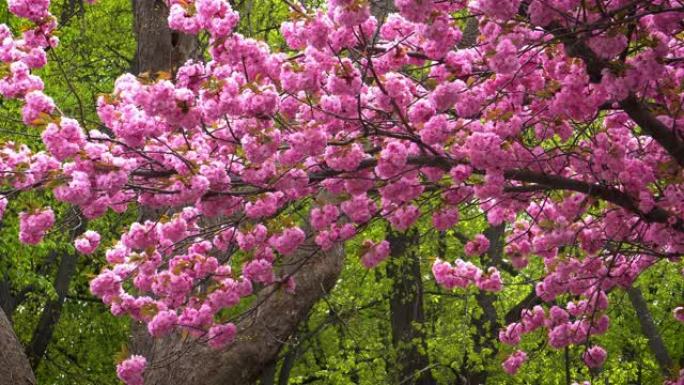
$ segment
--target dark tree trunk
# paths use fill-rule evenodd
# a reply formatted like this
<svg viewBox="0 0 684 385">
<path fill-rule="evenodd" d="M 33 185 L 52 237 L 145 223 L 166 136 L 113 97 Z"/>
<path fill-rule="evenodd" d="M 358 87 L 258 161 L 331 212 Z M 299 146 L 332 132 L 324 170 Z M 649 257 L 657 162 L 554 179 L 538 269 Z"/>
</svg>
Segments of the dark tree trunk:
<svg viewBox="0 0 684 385">
<path fill-rule="evenodd" d="M 137 44 L 137 50 L 132 70 L 136 74 L 148 72 L 153 73 L 161 71 L 172 72 L 189 59 L 200 56 L 198 39 L 194 36 L 190 36 L 170 29 L 167 20 L 169 10 L 164 0 L 133 0 L 134 22 L 134 28 Z"/>
<path fill-rule="evenodd" d="M 278 385 L 288 385 L 291 372 L 294 367 L 298 354 L 298 346 L 292 350 L 287 353 L 283 358 L 278 377 Z"/>
<path fill-rule="evenodd" d="M 35 385 L 36 381 L 30 365 L 21 345 L 16 336 L 9 321 L 4 312 L 0 308 L 0 385 Z"/>
<path fill-rule="evenodd" d="M 393 0 L 369 0 L 371 14 L 375 16 L 378 21 L 382 21 L 391 12 L 395 11 L 394 4 Z"/>
<path fill-rule="evenodd" d="M 426 353 L 427 346 L 423 329 L 425 318 L 423 303 L 423 289 L 419 258 L 411 248 L 419 241 L 417 232 L 413 231 L 402 234 L 390 233 L 388 240 L 391 246 L 391 259 L 387 265 L 387 277 L 393 280 L 390 295 L 390 310 L 392 334 L 392 342 L 396 355 L 394 366 L 394 382 L 409 385 L 432 385 L 436 383 L 431 373 L 429 358 Z"/>
<path fill-rule="evenodd" d="M 462 36 L 461 40 L 458 45 L 458 48 L 469 48 L 474 46 L 477 44 L 477 40 L 479 33 L 478 21 L 476 17 L 469 17 L 466 23 L 465 27 L 462 32 Z"/>
<path fill-rule="evenodd" d="M 11 324 L 12 315 L 17 304 L 17 300 L 16 296 L 12 292 L 12 286 L 7 273 L 5 273 L 3 277 L 0 278 L 0 309 L 2 309 Z"/>
<path fill-rule="evenodd" d="M 646 302 L 639 288 L 633 286 L 626 291 L 634 308 L 643 333 L 647 338 L 649 347 L 656 359 L 656 361 L 660 367 L 663 374 L 668 376 L 673 374 L 673 362 L 662 339 Z"/>
</svg>

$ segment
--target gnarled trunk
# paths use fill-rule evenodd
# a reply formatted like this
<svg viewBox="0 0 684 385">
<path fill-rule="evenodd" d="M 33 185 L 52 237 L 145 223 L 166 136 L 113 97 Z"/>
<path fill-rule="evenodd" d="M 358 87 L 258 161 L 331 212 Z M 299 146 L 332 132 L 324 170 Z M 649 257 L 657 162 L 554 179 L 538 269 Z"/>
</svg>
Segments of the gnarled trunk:
<svg viewBox="0 0 684 385">
<path fill-rule="evenodd" d="M 202 342 L 176 334 L 163 339 L 154 340 L 140 327 L 133 339 L 131 348 L 133 352 L 144 354 L 150 362 L 150 366 L 145 375 L 145 383 L 150 385 L 167 384 L 200 385 L 239 385 L 250 384 L 257 380 L 261 373 L 276 359 L 281 348 L 320 297 L 327 294 L 334 286 L 341 271 L 344 258 L 343 245 L 338 245 L 328 252 L 315 252 L 316 248 L 311 236 L 299 251 L 283 261 L 284 266 L 296 266 L 296 271 L 293 275 L 297 285 L 295 294 L 288 294 L 276 286 L 269 287 L 259 292 L 255 301 L 255 305 L 237 325 L 238 329 L 236 340 L 223 351 L 217 351 Z"/>
</svg>

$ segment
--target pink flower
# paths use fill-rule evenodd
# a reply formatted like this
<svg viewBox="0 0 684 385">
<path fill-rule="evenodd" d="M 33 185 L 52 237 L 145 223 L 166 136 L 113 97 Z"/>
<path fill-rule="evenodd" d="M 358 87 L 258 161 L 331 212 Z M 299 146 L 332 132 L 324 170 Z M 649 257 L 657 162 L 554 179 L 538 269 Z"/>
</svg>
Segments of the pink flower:
<svg viewBox="0 0 684 385">
<path fill-rule="evenodd" d="M 363 265 L 367 268 L 372 268 L 376 266 L 388 257 L 390 253 L 390 243 L 384 240 L 377 244 L 376 244 L 368 240 L 364 242 L 364 248 L 368 251 L 366 251 L 361 258 Z"/>
<path fill-rule="evenodd" d="M 532 310 L 526 309 L 521 310 L 521 318 L 525 331 L 525 333 L 529 333 L 535 330 L 544 325 L 545 314 L 544 310 L 541 306 L 537 305 Z"/>
<path fill-rule="evenodd" d="M 121 291 L 121 278 L 111 270 L 105 269 L 96 277 L 90 281 L 90 290 L 93 295 L 97 297 L 103 298 L 106 296 L 117 296 Z"/>
<path fill-rule="evenodd" d="M 510 74 L 517 70 L 520 66 L 517 56 L 517 47 L 512 43 L 510 39 L 505 38 L 500 41 L 496 48 L 496 53 L 491 58 L 489 62 L 490 67 L 497 73 L 502 74 Z"/>
<path fill-rule="evenodd" d="M 457 287 L 465 288 L 479 280 L 482 272 L 478 267 L 469 262 L 465 262 L 459 259 L 456 260 L 453 267 L 447 262 L 437 259 L 433 264 L 432 271 L 436 281 L 439 285 L 449 290 L 451 290 Z"/>
<path fill-rule="evenodd" d="M 270 284 L 274 282 L 275 278 L 273 271 L 272 263 L 265 259 L 256 259 L 251 261 L 244 265 L 243 270 L 243 275 L 248 279 L 252 281 L 264 284 Z"/>
<path fill-rule="evenodd" d="M 22 110 L 23 122 L 27 125 L 34 125 L 36 121 L 44 114 L 51 115 L 55 108 L 55 105 L 52 99 L 41 91 L 36 90 L 28 93 L 25 97 L 25 104 Z"/>
<path fill-rule="evenodd" d="M 441 112 L 454 107 L 459 98 L 459 94 L 463 92 L 466 88 L 465 83 L 459 80 L 451 82 L 446 82 L 439 85 L 430 95 L 430 100 L 435 107 L 436 110 Z"/>
<path fill-rule="evenodd" d="M 681 322 L 684 323 L 684 307 L 682 306 L 678 306 L 680 307 L 676 307 L 673 311 L 674 318 Z"/>
<path fill-rule="evenodd" d="M 288 276 L 284 283 L 284 287 L 285 291 L 289 294 L 294 295 L 296 291 L 296 285 L 297 287 L 296 281 L 293 276 Z"/>
<path fill-rule="evenodd" d="M 511 18 L 518 13 L 518 10 L 521 0 L 477 0 L 475 1 L 471 1 L 471 7 L 474 8 L 474 12 L 477 13 L 480 11 L 490 17 L 505 21 Z"/>
<path fill-rule="evenodd" d="M 488 250 L 489 246 L 489 240 L 482 234 L 477 234 L 472 241 L 467 242 L 464 248 L 466 255 L 470 256 L 474 256 L 484 254 Z"/>
<path fill-rule="evenodd" d="M 596 345 L 591 347 L 583 354 L 582 358 L 584 362 L 588 367 L 595 368 L 601 367 L 605 361 L 607 356 L 607 352 L 600 346 Z"/>
<path fill-rule="evenodd" d="M 288 255 L 295 251 L 300 244 L 305 240 L 306 236 L 303 230 L 298 227 L 294 227 L 285 229 L 280 235 L 276 235 L 272 236 L 269 240 L 269 244 L 278 252 L 283 255 Z"/>
<path fill-rule="evenodd" d="M 143 356 L 137 355 L 131 355 L 129 358 L 117 365 L 117 377 L 127 385 L 143 385 L 144 381 L 143 377 L 143 373 L 147 365 L 147 361 Z"/>
<path fill-rule="evenodd" d="M 100 243 L 100 235 L 96 232 L 91 230 L 87 230 L 82 236 L 75 240 L 75 246 L 78 251 L 83 254 L 92 254 L 96 250 Z"/>
<path fill-rule="evenodd" d="M 8 4 L 10 12 L 14 13 L 16 16 L 28 19 L 35 22 L 39 22 L 49 16 L 48 8 L 51 1 L 47 0 L 8 0 Z"/>
<path fill-rule="evenodd" d="M 334 19 L 336 22 L 346 26 L 350 26 L 351 27 L 356 25 L 361 24 L 369 18 L 370 14 L 370 10 L 368 6 L 347 5 L 345 6 L 338 6 L 333 8 Z"/>
<path fill-rule="evenodd" d="M 499 331 L 499 340 L 504 343 L 510 345 L 517 345 L 521 339 L 521 335 L 524 330 L 523 324 L 518 323 L 512 323 L 507 326 L 506 329 Z"/>
<path fill-rule="evenodd" d="M 458 221 L 459 217 L 459 213 L 457 209 L 453 208 L 448 208 L 439 211 L 433 214 L 432 221 L 433 225 L 437 231 L 445 231 L 454 226 Z"/>
<path fill-rule="evenodd" d="M 486 291 L 495 292 L 501 291 L 502 287 L 502 282 L 500 274 L 496 268 L 490 267 L 487 272 L 487 274 L 483 274 L 477 279 L 476 283 L 478 287 L 482 290 Z"/>
<path fill-rule="evenodd" d="M 1 197 L 0 198 L 0 221 L 1 221 L 4 215 L 6 208 L 8 204 L 8 200 L 3 196 Z"/>
<path fill-rule="evenodd" d="M 349 146 L 330 146 L 325 149 L 325 160 L 327 165 L 334 170 L 347 171 L 355 171 L 364 157 L 364 152 L 360 145 L 356 144 Z"/>
<path fill-rule="evenodd" d="M 46 128 L 41 135 L 43 142 L 50 153 L 58 160 L 62 161 L 77 154 L 82 149 L 85 144 L 85 137 L 80 126 L 76 120 L 65 118 L 63 117 L 59 125 L 52 123 L 48 124 Z"/>
<path fill-rule="evenodd" d="M 626 36 L 622 34 L 616 34 L 616 36 L 609 36 L 607 34 L 592 37 L 587 41 L 587 45 L 601 58 L 610 60 L 622 52 L 627 47 L 628 41 Z"/>
<path fill-rule="evenodd" d="M 407 205 L 401 207 L 393 212 L 389 217 L 389 221 L 396 230 L 400 231 L 404 231 L 411 227 L 420 216 L 420 210 L 414 205 Z"/>
<path fill-rule="evenodd" d="M 236 326 L 232 323 L 228 323 L 226 324 L 222 324 L 216 325 L 210 328 L 208 334 L 208 342 L 211 347 L 215 349 L 220 349 L 226 346 L 231 343 L 234 339 L 237 332 Z"/>
<path fill-rule="evenodd" d="M 225 37 L 232 33 L 239 21 L 239 17 L 237 13 L 233 11 L 228 1 L 222 0 L 196 0 L 195 7 L 197 11 L 197 16 L 201 24 L 211 33 L 212 37 L 217 38 Z"/>
<path fill-rule="evenodd" d="M 40 243 L 45 235 L 48 229 L 53 226 L 55 219 L 52 209 L 49 208 L 30 214 L 23 212 L 19 214 L 20 222 L 20 229 L 19 238 L 22 243 L 34 245 Z"/>
<path fill-rule="evenodd" d="M 311 214 L 311 224 L 315 230 L 321 230 L 326 228 L 336 221 L 339 215 L 339 211 L 336 206 L 328 204 L 321 207 L 312 209 Z"/>
<path fill-rule="evenodd" d="M 517 351 L 510 355 L 502 364 L 502 366 L 507 373 L 511 375 L 515 375 L 523 363 L 527 360 L 527 356 L 525 352 L 518 349 Z"/>
<path fill-rule="evenodd" d="M 87 173 L 80 171 L 74 171 L 70 173 L 71 179 L 68 184 L 61 185 L 54 189 L 53 193 L 58 200 L 70 203 L 76 205 L 82 205 L 89 201 L 92 195 L 92 185 L 90 177 Z"/>
<path fill-rule="evenodd" d="M 369 221 L 377 210 L 375 203 L 365 194 L 352 197 L 352 199 L 346 201 L 341 204 L 341 208 L 345 215 L 347 215 L 350 219 L 356 223 L 363 223 Z"/>
<path fill-rule="evenodd" d="M 178 318 L 176 311 L 172 310 L 165 310 L 157 313 L 151 321 L 147 325 L 149 333 L 153 336 L 158 337 L 163 336 L 169 333 L 176 326 Z"/>
<path fill-rule="evenodd" d="M 387 178 L 394 176 L 402 170 L 407 163 L 408 153 L 406 146 L 398 141 L 392 141 L 385 146 L 385 148 L 381 151 L 379 160 L 375 170 L 380 177 Z"/>
</svg>

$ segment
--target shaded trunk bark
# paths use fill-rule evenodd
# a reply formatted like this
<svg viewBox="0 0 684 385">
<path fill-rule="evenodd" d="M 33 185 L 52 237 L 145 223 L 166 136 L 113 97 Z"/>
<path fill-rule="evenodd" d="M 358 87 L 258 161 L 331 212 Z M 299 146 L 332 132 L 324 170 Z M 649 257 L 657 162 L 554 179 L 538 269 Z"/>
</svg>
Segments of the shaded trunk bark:
<svg viewBox="0 0 684 385">
<path fill-rule="evenodd" d="M 390 310 L 392 333 L 392 342 L 396 355 L 396 361 L 393 369 L 395 382 L 408 385 L 432 385 L 436 384 L 430 370 L 430 362 L 426 352 L 427 346 L 423 329 L 425 318 L 423 303 L 423 286 L 418 256 L 410 248 L 418 243 L 418 235 L 416 231 L 402 234 L 390 233 L 388 240 L 391 246 L 391 259 L 387 265 L 387 277 L 393 280 L 390 296 Z"/>
<path fill-rule="evenodd" d="M 262 385 L 274 385 L 275 383 L 276 367 L 276 362 L 273 362 L 265 368 L 259 377 L 259 384 Z"/>
<path fill-rule="evenodd" d="M 284 357 L 283 359 L 278 377 L 278 385 L 288 385 L 291 372 L 294 367 L 295 362 L 298 355 L 298 346 L 293 350 L 289 351 Z"/>
<path fill-rule="evenodd" d="M 462 32 L 462 36 L 461 40 L 458 44 L 458 48 L 469 48 L 475 46 L 477 43 L 477 39 L 479 35 L 479 30 L 478 21 L 476 17 L 470 17 L 467 21 L 465 27 Z"/>
<path fill-rule="evenodd" d="M 661 369 L 663 375 L 668 376 L 673 374 L 673 362 L 662 339 L 646 302 L 641 291 L 638 287 L 631 286 L 627 291 L 630 300 L 634 308 L 643 333 L 647 338 L 649 347 L 655 357 L 657 362 Z"/>
<path fill-rule="evenodd" d="M 293 275 L 298 287 L 294 295 L 287 294 L 276 287 L 268 287 L 257 294 L 254 307 L 248 311 L 243 319 L 236 323 L 238 330 L 236 340 L 223 351 L 217 351 L 210 348 L 205 343 L 175 335 L 159 340 L 152 339 L 143 328 L 137 328 L 131 346 L 133 352 L 145 355 L 151 363 L 145 377 L 145 383 L 150 385 L 173 384 L 196 385 L 243 385 L 255 382 L 267 366 L 275 360 L 281 348 L 320 297 L 326 295 L 334 286 L 341 271 L 344 258 L 343 245 L 338 245 L 328 252 L 317 252 L 311 236 L 298 252 L 283 260 L 284 266 L 299 266 L 299 260 L 302 264 Z"/>
<path fill-rule="evenodd" d="M 164 0 L 133 0 L 134 22 L 134 28 L 137 44 L 137 50 L 131 73 L 138 74 L 147 72 L 154 73 L 161 71 L 172 72 L 188 60 L 200 56 L 198 37 L 184 34 L 170 29 L 167 21 L 169 10 Z"/>
<path fill-rule="evenodd" d="M 394 4 L 393 0 L 369 0 L 371 15 L 375 16 L 378 21 L 382 21 L 391 12 L 395 12 Z"/>
<path fill-rule="evenodd" d="M 17 300 L 16 296 L 12 292 L 12 286 L 9 280 L 9 276 L 6 272 L 0 280 L 0 309 L 2 309 L 11 324 L 12 315 L 17 304 Z"/>
<path fill-rule="evenodd" d="M 0 308 L 0 385 L 34 385 L 36 382 L 33 372 L 21 345 L 16 336 L 9 321 L 4 312 Z"/>
</svg>

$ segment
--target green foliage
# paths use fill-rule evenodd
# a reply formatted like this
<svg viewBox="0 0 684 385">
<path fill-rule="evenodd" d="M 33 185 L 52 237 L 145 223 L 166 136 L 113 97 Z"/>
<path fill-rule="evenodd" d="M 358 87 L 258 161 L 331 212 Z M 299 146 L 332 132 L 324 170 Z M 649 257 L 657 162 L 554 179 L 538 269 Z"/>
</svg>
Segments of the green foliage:
<svg viewBox="0 0 684 385">
<path fill-rule="evenodd" d="M 100 128 L 95 109 L 98 94 L 110 91 L 117 76 L 127 71 L 134 56 L 135 44 L 132 32 L 132 16 L 129 1 L 101 0 L 96 7 L 84 4 L 82 11 L 77 1 L 73 12 L 68 8 L 70 1 L 54 1 L 52 12 L 61 17 L 58 35 L 61 42 L 59 47 L 49 51 L 49 64 L 39 72 L 45 83 L 47 93 L 57 100 L 64 113 L 78 119 L 87 130 Z M 54 280 L 63 255 L 76 253 L 73 244 L 73 231 L 76 215 L 72 208 L 55 201 L 51 195 L 40 189 L 12 198 L 4 219 L 0 224 L 0 280 L 9 283 L 10 293 L 19 301 L 12 315 L 16 333 L 25 345 L 30 342 L 44 306 L 49 301 L 56 299 Z M 91 297 L 88 288 L 89 279 L 96 274 L 105 262 L 101 250 L 99 254 L 78 257 L 77 272 L 70 283 L 68 295 L 44 359 L 35 373 L 40 384 L 116 384 L 112 357 L 126 340 L 128 332 L 128 320 L 113 317 L 101 302 Z M 19 244 L 17 212 L 50 205 L 55 210 L 57 224 L 41 244 L 32 247 Z M 19 104 L 13 101 L 0 100 L 0 140 L 25 143 L 33 149 L 42 149 L 38 129 L 29 129 L 21 123 Z M 104 245 L 112 244 L 114 236 L 136 217 L 133 210 L 125 215 L 110 214 L 89 224 L 89 228 L 101 232 Z M 17 19 L 10 16 L 6 7 L 0 7 L 0 20 L 17 30 Z"/>
<path fill-rule="evenodd" d="M 558 351 L 547 347 L 542 330 L 525 336 L 519 348 L 528 352 L 529 360 L 515 377 L 502 372 L 501 362 L 516 349 L 496 343 L 499 352 L 476 344 L 476 338 L 482 338 L 473 322 L 484 314 L 476 299 L 477 289 L 447 291 L 436 286 L 431 277 L 430 268 L 435 256 L 450 261 L 463 256 L 463 246 L 454 235 L 454 231 L 470 236 L 485 230 L 486 222 L 482 219 L 461 222 L 457 229 L 441 234 L 434 230 L 428 220 L 420 225 L 420 239 L 414 247 L 421 261 L 426 322 L 417 326 L 425 333 L 432 374 L 438 384 L 455 384 L 461 375 L 479 371 L 488 372 L 487 384 L 566 384 L 566 364 L 572 381 L 579 382 L 589 380 L 593 383 L 634 384 L 640 379 L 642 384 L 658 384 L 664 379 L 643 335 L 631 304 L 624 291 L 617 289 L 610 294 L 611 308 L 611 327 L 608 333 L 594 340 L 609 351 L 608 361 L 600 371 L 591 373 L 580 360 L 585 346 L 570 347 L 567 363 L 564 350 Z M 393 384 L 390 373 L 399 366 L 391 339 L 391 327 L 388 300 L 393 281 L 385 274 L 384 267 L 389 261 L 373 270 L 367 270 L 359 263 L 360 241 L 354 241 L 347 246 L 344 270 L 332 294 L 319 303 L 297 336 L 296 343 L 284 350 L 284 355 L 296 349 L 299 358 L 290 378 L 290 384 Z M 684 360 L 684 343 L 678 337 L 684 329 L 668 312 L 682 300 L 681 295 L 684 290 L 676 265 L 663 263 L 648 271 L 638 281 L 669 350 L 675 362 Z M 505 290 L 496 297 L 495 305 L 499 323 L 503 325 L 505 313 L 528 295 L 533 288 L 530 283 L 542 274 L 543 266 L 539 258 L 533 258 L 525 273 L 514 276 L 504 274 Z M 361 238 L 383 239 L 386 231 L 382 226 L 372 224 Z M 562 298 L 560 304 L 572 298 Z M 414 340 L 414 344 L 420 347 L 420 341 Z"/>
</svg>

